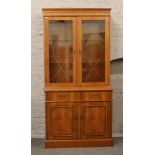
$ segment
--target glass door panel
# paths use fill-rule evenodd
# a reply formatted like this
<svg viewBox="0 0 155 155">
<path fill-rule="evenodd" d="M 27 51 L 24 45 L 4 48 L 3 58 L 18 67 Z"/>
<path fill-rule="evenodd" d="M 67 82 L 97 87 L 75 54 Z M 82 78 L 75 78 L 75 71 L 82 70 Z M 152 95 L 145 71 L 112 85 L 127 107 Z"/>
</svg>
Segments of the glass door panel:
<svg viewBox="0 0 155 155">
<path fill-rule="evenodd" d="M 73 83 L 73 33 L 72 35 L 73 29 L 73 24 L 72 20 L 50 20 L 48 29 L 49 31 L 49 42 L 49 79 L 50 83 Z"/>
<path fill-rule="evenodd" d="M 106 81 L 105 80 L 105 20 L 81 20 L 82 37 L 81 41 L 82 41 L 82 64 L 82 83 L 102 82 Z"/>
</svg>

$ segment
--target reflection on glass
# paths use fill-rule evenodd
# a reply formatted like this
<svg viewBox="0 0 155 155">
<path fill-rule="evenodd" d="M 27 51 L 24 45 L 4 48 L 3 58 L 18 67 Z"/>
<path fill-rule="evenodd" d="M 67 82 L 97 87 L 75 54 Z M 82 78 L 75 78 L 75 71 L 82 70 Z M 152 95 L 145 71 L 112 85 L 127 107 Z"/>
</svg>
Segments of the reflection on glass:
<svg viewBox="0 0 155 155">
<path fill-rule="evenodd" d="M 72 21 L 56 20 L 54 21 L 49 21 L 49 69 L 50 83 L 69 83 L 73 82 L 73 65 L 72 46 Z"/>
<path fill-rule="evenodd" d="M 86 21 L 82 21 L 82 39 L 83 37 L 82 44 L 82 82 L 104 82 L 105 72 L 104 67 L 105 69 L 105 63 L 104 65 L 105 59 L 105 24 L 104 20 L 84 20 Z"/>
</svg>

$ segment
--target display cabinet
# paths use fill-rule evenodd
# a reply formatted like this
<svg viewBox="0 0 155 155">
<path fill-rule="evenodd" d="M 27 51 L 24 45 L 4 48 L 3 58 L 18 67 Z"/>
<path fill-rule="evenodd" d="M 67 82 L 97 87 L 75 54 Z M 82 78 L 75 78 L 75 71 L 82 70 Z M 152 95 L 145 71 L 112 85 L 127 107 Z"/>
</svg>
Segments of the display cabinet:
<svg viewBox="0 0 155 155">
<path fill-rule="evenodd" d="M 112 146 L 112 89 L 110 85 L 110 8 L 95 9 L 74 8 L 70 9 L 64 8 L 60 9 L 48 8 L 44 8 L 43 10 L 44 28 L 44 47 L 45 93 L 45 114 L 46 126 L 45 147 L 77 147 L 100 146 Z"/>
</svg>

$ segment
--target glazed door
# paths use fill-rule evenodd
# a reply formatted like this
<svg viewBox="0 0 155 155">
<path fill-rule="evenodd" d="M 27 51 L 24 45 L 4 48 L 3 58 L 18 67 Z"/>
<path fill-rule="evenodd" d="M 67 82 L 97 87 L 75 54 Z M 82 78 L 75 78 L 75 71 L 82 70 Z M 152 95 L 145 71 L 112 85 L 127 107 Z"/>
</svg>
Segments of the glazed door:
<svg viewBox="0 0 155 155">
<path fill-rule="evenodd" d="M 45 28 L 44 26 L 45 34 L 44 38 L 45 44 L 45 82 L 46 86 L 71 86 L 75 84 L 76 82 L 76 58 L 75 54 L 76 48 L 76 37 L 75 33 L 76 29 L 76 23 L 75 18 L 71 17 L 48 17 L 46 18 L 45 19 Z"/>
<path fill-rule="evenodd" d="M 107 138 L 111 137 L 111 102 L 98 102 L 92 101 L 94 102 L 81 102 L 80 106 L 81 120 L 81 124 L 80 122 L 81 128 L 81 138 Z"/>
<path fill-rule="evenodd" d="M 109 64 L 109 18 L 107 17 L 79 17 L 78 20 L 78 30 L 79 34 L 78 39 L 78 50 L 79 54 L 78 59 L 78 67 L 79 75 L 78 77 L 79 81 L 79 85 L 84 86 L 95 86 L 108 85 L 109 83 L 109 69 L 110 71 Z"/>
</svg>

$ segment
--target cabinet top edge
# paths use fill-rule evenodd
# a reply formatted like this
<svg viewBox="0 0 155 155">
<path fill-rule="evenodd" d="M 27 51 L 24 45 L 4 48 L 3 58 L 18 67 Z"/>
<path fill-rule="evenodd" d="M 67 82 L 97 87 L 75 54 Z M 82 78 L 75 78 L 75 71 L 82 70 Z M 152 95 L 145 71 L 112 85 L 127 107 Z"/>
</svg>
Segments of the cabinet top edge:
<svg viewBox="0 0 155 155">
<path fill-rule="evenodd" d="M 110 12 L 111 10 L 111 8 L 42 8 L 42 12 L 58 11 L 97 11 Z"/>
<path fill-rule="evenodd" d="M 111 9 L 112 8 L 42 8 L 42 12 L 44 17 L 50 17 L 55 16 L 53 17 L 60 16 L 73 16 L 77 17 L 80 16 L 78 17 L 83 16 L 105 16 L 110 17 Z"/>
</svg>

